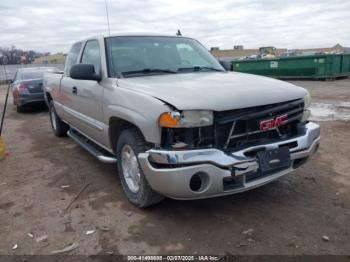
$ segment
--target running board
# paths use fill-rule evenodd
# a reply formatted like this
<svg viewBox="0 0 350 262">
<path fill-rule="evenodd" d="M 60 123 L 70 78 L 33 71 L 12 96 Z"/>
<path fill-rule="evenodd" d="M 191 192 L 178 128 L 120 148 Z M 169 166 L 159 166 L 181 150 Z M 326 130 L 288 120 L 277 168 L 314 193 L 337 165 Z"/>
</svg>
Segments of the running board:
<svg viewBox="0 0 350 262">
<path fill-rule="evenodd" d="M 112 164 L 117 162 L 117 159 L 111 154 L 81 134 L 77 131 L 73 129 L 70 129 L 67 133 L 68 136 L 85 149 L 100 161 L 104 163 L 108 163 Z"/>
</svg>

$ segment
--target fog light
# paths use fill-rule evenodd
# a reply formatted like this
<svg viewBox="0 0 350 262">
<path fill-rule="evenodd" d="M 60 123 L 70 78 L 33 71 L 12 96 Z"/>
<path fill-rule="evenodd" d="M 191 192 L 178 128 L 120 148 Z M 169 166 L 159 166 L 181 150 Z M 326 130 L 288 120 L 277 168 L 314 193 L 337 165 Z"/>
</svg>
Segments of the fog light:
<svg viewBox="0 0 350 262">
<path fill-rule="evenodd" d="M 196 192 L 200 189 L 202 185 L 202 181 L 199 175 L 195 174 L 196 175 L 193 175 L 190 181 L 190 188 L 191 190 Z"/>
<path fill-rule="evenodd" d="M 207 173 L 203 172 L 197 172 L 191 177 L 189 185 L 190 189 L 194 192 L 202 192 L 207 189 L 209 182 L 209 177 Z"/>
</svg>

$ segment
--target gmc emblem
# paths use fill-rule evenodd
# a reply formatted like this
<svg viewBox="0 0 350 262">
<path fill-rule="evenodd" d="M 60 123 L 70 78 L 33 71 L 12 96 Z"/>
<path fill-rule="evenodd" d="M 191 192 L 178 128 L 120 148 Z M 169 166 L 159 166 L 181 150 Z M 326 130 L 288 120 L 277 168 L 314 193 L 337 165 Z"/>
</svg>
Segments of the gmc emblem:
<svg viewBox="0 0 350 262">
<path fill-rule="evenodd" d="M 288 115 L 286 114 L 284 115 L 279 116 L 274 119 L 270 119 L 262 121 L 259 124 L 260 131 L 267 131 L 273 128 L 275 128 L 284 124 L 288 121 Z"/>
</svg>

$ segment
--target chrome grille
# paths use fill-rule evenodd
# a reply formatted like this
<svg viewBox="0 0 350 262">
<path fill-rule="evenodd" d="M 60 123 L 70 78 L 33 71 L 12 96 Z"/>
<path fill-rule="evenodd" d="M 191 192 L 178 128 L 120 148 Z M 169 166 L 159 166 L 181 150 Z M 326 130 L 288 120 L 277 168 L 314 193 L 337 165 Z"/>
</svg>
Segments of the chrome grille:
<svg viewBox="0 0 350 262">
<path fill-rule="evenodd" d="M 296 100 L 280 103 L 263 106 L 234 110 L 218 112 L 215 113 L 215 130 L 216 146 L 225 149 L 239 148 L 245 146 L 248 144 L 255 144 L 271 142 L 273 140 L 283 140 L 291 137 L 297 133 L 297 125 L 301 120 L 304 108 L 304 104 L 303 99 Z M 288 119 L 286 123 L 279 127 L 263 132 L 259 130 L 259 125 L 260 121 L 277 117 L 286 114 L 288 115 Z"/>
</svg>

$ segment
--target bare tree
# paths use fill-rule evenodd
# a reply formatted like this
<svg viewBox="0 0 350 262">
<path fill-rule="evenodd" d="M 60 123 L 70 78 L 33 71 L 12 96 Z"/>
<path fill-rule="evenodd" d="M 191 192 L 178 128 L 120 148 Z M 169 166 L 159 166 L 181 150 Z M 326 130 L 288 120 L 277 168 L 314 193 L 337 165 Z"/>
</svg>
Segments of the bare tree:
<svg viewBox="0 0 350 262">
<path fill-rule="evenodd" d="M 8 64 L 20 64 L 21 62 L 30 63 L 34 61 L 34 58 L 41 56 L 43 54 L 33 51 L 34 50 L 25 51 L 21 49 L 18 49 L 14 46 L 9 47 L 11 48 L 5 47 L 0 47 L 0 57 L 2 57 L 2 59 L 0 59 L 0 64 L 2 64 L 4 59 L 6 60 Z"/>
</svg>

